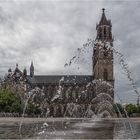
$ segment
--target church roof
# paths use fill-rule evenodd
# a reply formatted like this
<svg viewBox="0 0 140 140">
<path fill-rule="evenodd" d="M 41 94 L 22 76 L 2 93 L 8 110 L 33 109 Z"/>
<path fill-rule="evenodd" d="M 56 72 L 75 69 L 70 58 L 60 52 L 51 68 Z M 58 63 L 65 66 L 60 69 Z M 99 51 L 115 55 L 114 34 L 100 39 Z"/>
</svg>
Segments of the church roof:
<svg viewBox="0 0 140 140">
<path fill-rule="evenodd" d="M 13 75 L 16 75 L 16 73 L 22 74 L 22 73 L 18 67 L 18 64 L 16 64 L 16 67 L 14 71 Z"/>
<path fill-rule="evenodd" d="M 8 72 L 12 72 L 11 67 L 10 69 L 9 67 Z"/>
<path fill-rule="evenodd" d="M 85 84 L 91 82 L 92 82 L 93 78 L 93 76 L 91 75 L 37 75 L 33 77 L 28 76 L 28 81 L 29 83 L 34 85 L 37 84 L 35 85 L 50 84 L 59 84 L 59 83 L 61 79 L 62 83 L 67 84 L 76 84 L 74 83 L 81 84 Z"/>
<path fill-rule="evenodd" d="M 102 10 L 103 11 L 102 14 L 101 19 L 99 23 L 99 25 L 111 25 L 111 21 L 109 20 L 107 20 L 106 16 L 104 11 L 105 11 L 104 7 Z"/>
</svg>

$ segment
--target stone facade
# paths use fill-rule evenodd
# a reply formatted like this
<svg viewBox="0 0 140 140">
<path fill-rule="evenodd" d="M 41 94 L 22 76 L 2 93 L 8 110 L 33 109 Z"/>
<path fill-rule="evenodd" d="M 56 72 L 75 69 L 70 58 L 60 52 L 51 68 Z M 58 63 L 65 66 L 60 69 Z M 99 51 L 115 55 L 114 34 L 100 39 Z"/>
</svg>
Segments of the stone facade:
<svg viewBox="0 0 140 140">
<path fill-rule="evenodd" d="M 105 13 L 103 8 L 102 16 L 100 21 L 96 28 L 97 32 L 97 37 L 96 35 L 95 43 L 93 49 L 93 75 L 68 75 L 70 76 L 64 75 L 34 75 L 34 70 L 33 61 L 31 64 L 30 70 L 30 74 L 28 77 L 25 69 L 23 73 L 18 70 L 18 74 L 14 74 L 17 78 L 19 74 L 21 78 L 21 81 L 19 77 L 16 83 L 16 85 L 19 80 L 21 86 L 22 80 L 26 82 L 26 91 L 28 90 L 27 87 L 30 89 L 34 89 L 38 87 L 42 90 L 41 99 L 39 95 L 35 95 L 34 100 L 36 102 L 40 101 L 41 102 L 40 106 L 47 112 L 47 116 L 60 117 L 66 117 L 64 116 L 73 117 L 84 117 L 86 116 L 91 117 L 95 112 L 95 114 L 104 112 L 104 116 L 109 114 L 113 117 L 112 107 L 114 100 L 114 90 L 113 92 L 114 87 L 113 66 L 113 52 L 111 48 L 107 47 L 106 43 L 113 48 L 112 28 L 111 21 L 106 19 Z M 13 74 L 11 77 L 15 76 Z M 17 67 L 15 71 L 17 71 Z M 17 79 L 13 78 L 15 80 Z"/>
</svg>

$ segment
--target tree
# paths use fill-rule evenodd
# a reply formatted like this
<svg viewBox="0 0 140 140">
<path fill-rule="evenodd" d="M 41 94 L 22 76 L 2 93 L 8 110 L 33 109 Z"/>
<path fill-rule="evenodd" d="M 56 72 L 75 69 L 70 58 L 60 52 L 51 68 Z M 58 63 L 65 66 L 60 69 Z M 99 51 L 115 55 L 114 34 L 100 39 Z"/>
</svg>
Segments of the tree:
<svg viewBox="0 0 140 140">
<path fill-rule="evenodd" d="M 125 112 L 123 106 L 121 104 L 118 103 L 114 104 L 114 110 L 118 117 L 119 115 L 121 118 L 120 114 L 123 116 L 125 116 Z"/>
<path fill-rule="evenodd" d="M 129 116 L 133 113 L 137 113 L 137 106 L 133 104 L 129 104 L 126 106 L 126 110 Z"/>
<path fill-rule="evenodd" d="M 26 111 L 26 113 L 30 115 L 33 114 L 40 114 L 41 112 L 41 111 L 38 105 L 32 103 L 28 103 Z"/>
<path fill-rule="evenodd" d="M 18 112 L 18 113 L 22 112 L 22 107 L 21 102 L 22 104 L 20 97 L 16 96 L 18 95 L 14 93 L 9 89 L 1 89 L 0 92 L 0 112 L 11 112 L 9 113 Z"/>
<path fill-rule="evenodd" d="M 138 105 L 137 108 L 137 113 L 140 113 L 140 105 Z"/>
</svg>

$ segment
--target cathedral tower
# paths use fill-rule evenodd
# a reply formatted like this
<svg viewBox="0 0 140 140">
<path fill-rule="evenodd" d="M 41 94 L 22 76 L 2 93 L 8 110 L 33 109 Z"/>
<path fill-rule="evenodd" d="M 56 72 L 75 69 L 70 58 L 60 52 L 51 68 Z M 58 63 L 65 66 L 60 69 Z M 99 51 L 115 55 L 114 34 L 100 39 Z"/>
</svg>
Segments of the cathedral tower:
<svg viewBox="0 0 140 140">
<path fill-rule="evenodd" d="M 31 62 L 30 71 L 30 77 L 33 77 L 34 75 L 34 70 L 33 61 Z"/>
<path fill-rule="evenodd" d="M 97 33 L 97 35 L 95 41 L 93 52 L 93 76 L 95 80 L 99 80 L 100 79 L 108 82 L 114 86 L 113 68 L 113 50 L 111 49 L 113 46 L 112 29 L 112 25 L 110 20 L 107 20 L 105 13 L 105 9 L 103 7 L 102 12 L 102 14 L 101 19 L 99 23 L 96 27 Z"/>
</svg>

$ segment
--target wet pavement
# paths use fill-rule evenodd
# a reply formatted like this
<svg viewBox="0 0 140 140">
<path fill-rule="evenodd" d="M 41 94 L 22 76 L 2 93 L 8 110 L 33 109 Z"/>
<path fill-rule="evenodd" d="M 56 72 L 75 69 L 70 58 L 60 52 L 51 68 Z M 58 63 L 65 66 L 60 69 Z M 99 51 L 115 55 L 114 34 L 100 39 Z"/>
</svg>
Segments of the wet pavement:
<svg viewBox="0 0 140 140">
<path fill-rule="evenodd" d="M 0 139 L 21 139 L 25 138 L 32 139 L 117 139 L 122 138 L 120 139 L 136 138 L 140 138 L 140 120 L 134 121 L 136 120 L 131 120 L 131 122 L 127 119 L 120 119 L 112 120 L 114 119 L 104 120 L 96 118 L 92 119 L 67 119 L 69 118 L 61 119 L 57 118 L 57 119 L 52 118 L 48 119 L 42 119 L 42 122 L 40 117 L 39 121 L 33 118 L 30 118 L 28 121 L 25 119 L 22 126 L 21 133 L 19 133 L 19 121 L 7 120 L 9 121 L 2 121 L 0 118 Z"/>
</svg>

